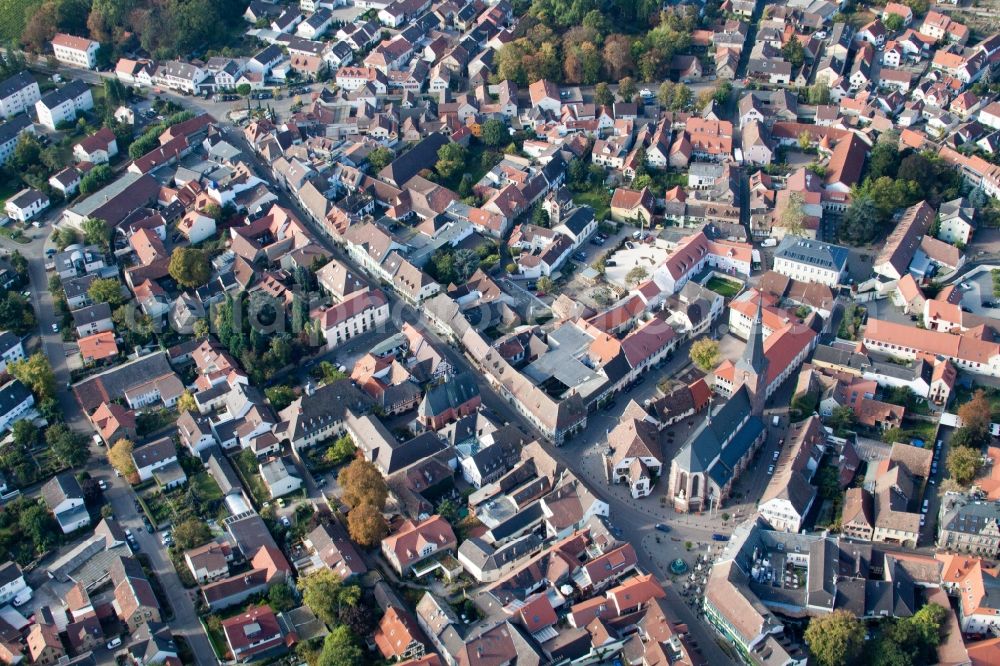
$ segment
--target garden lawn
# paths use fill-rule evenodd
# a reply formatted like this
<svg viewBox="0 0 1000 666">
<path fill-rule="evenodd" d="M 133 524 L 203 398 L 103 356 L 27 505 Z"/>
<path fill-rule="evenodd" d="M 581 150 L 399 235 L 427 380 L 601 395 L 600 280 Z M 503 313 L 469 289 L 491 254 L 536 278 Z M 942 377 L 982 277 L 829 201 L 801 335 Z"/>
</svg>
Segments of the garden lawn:
<svg viewBox="0 0 1000 666">
<path fill-rule="evenodd" d="M 0 207 L 5 206 L 6 201 L 20 190 L 20 182 L 13 180 L 4 180 L 0 182 Z"/>
<path fill-rule="evenodd" d="M 730 280 L 718 277 L 719 276 L 713 276 L 706 282 L 705 287 L 721 295 L 725 298 L 732 298 L 738 294 L 742 287 L 740 283 Z"/>
<path fill-rule="evenodd" d="M 203 503 L 207 503 L 222 500 L 224 496 L 216 481 L 206 472 L 202 471 L 197 474 L 190 477 L 189 482 Z"/>
<path fill-rule="evenodd" d="M 595 217 L 599 221 L 607 218 L 610 211 L 611 196 L 604 187 L 600 188 L 593 188 L 589 190 L 581 192 L 574 192 L 572 197 L 575 204 L 580 205 L 588 205 L 594 209 Z"/>
<path fill-rule="evenodd" d="M 249 486 L 249 489 L 253 497 L 259 505 L 270 501 L 270 494 L 264 482 L 257 469 L 257 462 L 251 451 L 249 456 L 239 455 L 234 456 L 233 459 L 242 477 L 245 484 Z"/>
</svg>

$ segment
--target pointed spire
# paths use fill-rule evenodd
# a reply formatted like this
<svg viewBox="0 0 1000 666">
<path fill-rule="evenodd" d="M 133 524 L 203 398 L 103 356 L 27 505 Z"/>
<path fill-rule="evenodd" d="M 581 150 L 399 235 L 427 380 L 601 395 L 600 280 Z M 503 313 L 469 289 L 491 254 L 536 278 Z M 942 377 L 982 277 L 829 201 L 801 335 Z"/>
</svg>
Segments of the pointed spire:
<svg viewBox="0 0 1000 666">
<path fill-rule="evenodd" d="M 767 364 L 767 360 L 764 354 L 763 345 L 764 340 L 762 319 L 763 305 L 763 294 L 759 293 L 756 314 L 751 326 L 746 346 L 740 360 L 737 364 L 737 368 L 742 371 L 751 371 L 759 376 L 763 375 Z"/>
</svg>

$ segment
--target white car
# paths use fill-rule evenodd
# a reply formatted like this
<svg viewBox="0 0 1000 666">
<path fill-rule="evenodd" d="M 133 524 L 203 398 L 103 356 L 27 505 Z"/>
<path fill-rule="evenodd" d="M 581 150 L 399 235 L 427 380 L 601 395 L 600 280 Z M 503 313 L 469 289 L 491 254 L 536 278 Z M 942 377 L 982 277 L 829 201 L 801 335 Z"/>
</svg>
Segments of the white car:
<svg viewBox="0 0 1000 666">
<path fill-rule="evenodd" d="M 112 650 L 118 647 L 122 644 L 122 640 L 120 637 L 116 637 L 109 641 L 108 641 L 107 645 L 107 649 Z"/>
<path fill-rule="evenodd" d="M 770 465 L 767 471 L 768 476 L 772 475 L 775 469 L 775 467 L 774 465 Z"/>
<path fill-rule="evenodd" d="M 640 91 L 640 95 L 645 98 L 649 98 L 654 96 L 654 94 L 650 89 L 646 88 L 645 88 Z"/>
<path fill-rule="evenodd" d="M 58 324 L 54 323 L 52 325 L 52 332 L 54 333 L 58 333 L 59 331 L 59 329 Z"/>
</svg>

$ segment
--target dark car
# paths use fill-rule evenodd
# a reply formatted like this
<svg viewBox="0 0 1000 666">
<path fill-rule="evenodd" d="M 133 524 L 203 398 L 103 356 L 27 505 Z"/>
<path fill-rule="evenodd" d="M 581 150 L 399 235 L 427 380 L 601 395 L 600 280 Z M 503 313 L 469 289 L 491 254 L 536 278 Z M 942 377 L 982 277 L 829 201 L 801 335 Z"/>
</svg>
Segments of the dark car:
<svg viewBox="0 0 1000 666">
<path fill-rule="evenodd" d="M 582 252 L 578 252 L 573 255 L 576 260 L 581 262 L 586 261 L 586 254 Z"/>
<path fill-rule="evenodd" d="M 670 531 L 670 527 L 668 525 L 661 523 L 655 525 L 655 529 L 662 532 L 667 533 L 671 532 Z"/>
<path fill-rule="evenodd" d="M 713 533 L 712 538 L 715 541 L 724 542 L 729 540 L 729 537 L 725 535 L 718 533 Z"/>
</svg>

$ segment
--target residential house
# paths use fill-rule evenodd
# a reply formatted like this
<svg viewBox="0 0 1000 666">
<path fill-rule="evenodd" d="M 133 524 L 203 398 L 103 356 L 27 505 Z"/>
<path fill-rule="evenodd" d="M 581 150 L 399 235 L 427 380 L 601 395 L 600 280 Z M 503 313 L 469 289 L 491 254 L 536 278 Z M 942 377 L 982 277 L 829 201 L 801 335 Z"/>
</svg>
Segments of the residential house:
<svg viewBox="0 0 1000 666">
<path fill-rule="evenodd" d="M 105 127 L 90 135 L 74 145 L 73 156 L 79 161 L 86 161 L 95 164 L 107 163 L 118 154 L 117 140 L 112 129 Z"/>
<path fill-rule="evenodd" d="M 40 90 L 37 82 L 29 71 L 23 71 L 0 82 L 0 117 L 7 118 L 17 115 L 33 107 L 40 97 Z"/>
<path fill-rule="evenodd" d="M 296 491 L 302 487 L 303 481 L 298 474 L 293 462 L 282 457 L 276 457 L 258 465 L 259 471 L 272 499 L 286 495 Z"/>
<path fill-rule="evenodd" d="M 20 380 L 14 379 L 9 381 L 0 388 L 0 432 L 6 431 L 15 422 L 25 416 L 34 405 L 34 396 Z"/>
<path fill-rule="evenodd" d="M 72 67 L 80 67 L 86 69 L 95 69 L 97 64 L 97 55 L 100 45 L 97 41 L 63 33 L 57 33 L 51 43 L 56 60 Z"/>
<path fill-rule="evenodd" d="M 42 192 L 31 188 L 25 188 L 6 200 L 5 211 L 9 218 L 22 222 L 28 222 L 50 206 L 50 198 Z"/>
<path fill-rule="evenodd" d="M 93 97 L 89 86 L 81 80 L 75 80 L 42 96 L 35 104 L 35 109 L 39 123 L 54 131 L 65 123 L 72 123 L 76 121 L 78 114 L 90 110 L 94 107 Z"/>
<path fill-rule="evenodd" d="M 435 515 L 419 522 L 405 521 L 401 527 L 382 541 L 381 547 L 383 555 L 399 576 L 408 575 L 423 561 L 439 553 L 451 553 L 457 546 L 457 540 L 449 523 L 442 517 Z"/>
</svg>

